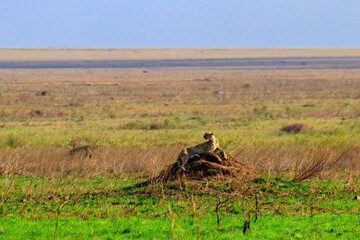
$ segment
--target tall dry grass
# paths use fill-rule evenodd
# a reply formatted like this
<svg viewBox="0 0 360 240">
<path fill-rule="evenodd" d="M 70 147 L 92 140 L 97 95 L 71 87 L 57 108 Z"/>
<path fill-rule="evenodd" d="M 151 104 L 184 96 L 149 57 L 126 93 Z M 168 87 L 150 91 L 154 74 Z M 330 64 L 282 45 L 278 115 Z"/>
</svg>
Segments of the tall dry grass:
<svg viewBox="0 0 360 240">
<path fill-rule="evenodd" d="M 24 147 L 0 149 L 0 167 L 1 175 L 32 175 L 43 176 L 64 175 L 75 173 L 79 173 L 92 176 L 102 173 L 111 173 L 116 176 L 127 175 L 133 175 L 141 177 L 152 177 L 156 175 L 166 166 L 176 161 L 176 157 L 180 150 L 179 146 L 159 147 L 129 147 L 103 146 L 87 150 L 81 149 L 75 152 L 68 147 L 42 146 L 38 147 Z M 316 146 L 302 145 L 284 148 L 271 146 L 263 147 L 253 147 L 239 148 L 233 151 L 233 155 L 243 162 L 262 172 L 268 177 L 287 177 L 298 181 L 302 181 L 314 177 L 318 177 L 323 179 L 346 178 L 354 176 L 360 171 L 360 146 L 332 146 L 326 145 Z"/>
<path fill-rule="evenodd" d="M 84 173 L 89 175 L 89 176 L 107 172 L 117 175 L 126 174 L 135 174 L 138 176 L 152 176 L 160 171 L 167 164 L 176 159 L 177 149 L 164 147 L 158 148 L 136 147 L 121 147 L 109 146 L 96 148 L 88 151 L 82 149 L 72 153 L 72 149 L 65 147 L 57 147 L 53 146 L 43 147 L 38 147 L 20 147 L 13 149 L 9 148 L 0 150 L 0 167 L 1 175 L 15 175 L 19 174 L 24 175 L 36 175 L 40 176 L 53 175 L 64 175 L 72 173 Z"/>
<path fill-rule="evenodd" d="M 341 145 L 334 146 L 325 144 L 317 146 L 312 146 L 308 143 L 303 145 L 293 146 L 285 148 L 280 146 L 262 147 L 251 147 L 236 149 L 234 155 L 239 159 L 268 175 L 274 177 L 283 177 L 285 176 L 297 181 L 303 181 L 314 177 L 318 177 L 322 179 L 328 179 L 347 178 L 355 176 L 360 170 L 360 146 L 339 146 Z"/>
</svg>

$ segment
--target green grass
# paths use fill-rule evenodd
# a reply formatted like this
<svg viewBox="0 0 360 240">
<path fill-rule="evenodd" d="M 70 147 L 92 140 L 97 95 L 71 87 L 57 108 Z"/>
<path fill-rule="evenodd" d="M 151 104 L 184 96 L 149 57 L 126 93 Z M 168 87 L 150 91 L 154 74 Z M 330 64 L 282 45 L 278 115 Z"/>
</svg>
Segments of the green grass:
<svg viewBox="0 0 360 240">
<path fill-rule="evenodd" d="M 4 177 L 1 180 L 2 199 L 0 203 L 0 239 L 44 239 L 53 238 L 58 215 L 57 239 L 156 239 L 196 239 L 200 230 L 200 239 L 226 239 L 230 238 L 261 239 L 301 239 L 346 238 L 355 239 L 360 229 L 359 202 L 352 199 L 358 194 L 360 182 L 355 182 L 351 188 L 350 183 L 342 180 L 315 180 L 299 183 L 278 179 L 257 179 L 244 186 L 232 185 L 235 183 L 210 182 L 206 191 L 205 182 L 196 184 L 180 183 L 173 183 L 164 187 L 158 185 L 143 187 L 124 188 L 136 184 L 136 178 L 126 177 L 117 178 L 110 174 L 103 174 L 93 178 L 85 178 L 80 175 L 70 175 L 66 177 L 34 177 L 30 176 Z M 243 234 L 244 215 L 251 223 L 251 231 Z M 216 204 L 227 199 L 230 199 L 219 207 L 220 224 L 217 226 Z M 258 200 L 258 205 L 256 208 L 255 194 Z M 234 196 L 235 192 L 242 193 Z"/>
<path fill-rule="evenodd" d="M 294 119 L 282 120 L 263 120 L 259 119 L 247 120 L 246 124 L 237 125 L 238 121 L 222 122 L 203 125 L 196 120 L 181 120 L 181 124 L 173 123 L 173 119 L 157 120 L 156 116 L 144 122 L 136 120 L 120 126 L 118 120 L 111 120 L 103 122 L 90 122 L 86 121 L 74 124 L 70 123 L 53 124 L 53 123 L 30 126 L 19 125 L 8 127 L 0 132 L 0 147 L 37 146 L 66 146 L 75 138 L 83 139 L 89 142 L 96 142 L 100 144 L 111 145 L 145 145 L 149 146 L 156 145 L 160 146 L 163 145 L 193 144 L 197 142 L 202 141 L 201 137 L 203 133 L 210 130 L 214 132 L 224 148 L 232 149 L 237 147 L 240 140 L 242 144 L 255 146 L 258 145 L 278 145 L 282 146 L 287 145 L 296 145 L 306 143 L 310 143 L 315 145 L 328 142 L 332 142 L 348 144 L 359 144 L 360 134 L 360 128 L 359 121 L 355 119 L 342 120 L 338 118 L 320 119 L 313 119 L 313 118 L 298 120 Z M 312 127 L 299 134 L 284 134 L 280 132 L 280 128 L 286 123 L 292 123 L 295 122 L 302 122 Z"/>
<path fill-rule="evenodd" d="M 331 214 L 321 214 L 312 216 L 292 216 L 266 215 L 259 217 L 256 223 L 251 223 L 251 230 L 243 235 L 243 218 L 241 215 L 231 216 L 227 215 L 223 217 L 221 227 L 217 228 L 216 218 L 210 215 L 200 219 L 200 239 L 207 239 L 315 239 L 357 239 L 360 228 L 360 219 L 359 215 L 353 215 L 345 214 L 341 215 Z M 57 231 L 57 239 L 167 239 L 176 239 L 175 237 L 182 239 L 197 239 L 197 226 L 192 217 L 188 217 L 180 218 L 173 230 L 172 225 L 172 220 L 165 217 L 154 219 L 146 219 L 135 217 L 120 217 L 117 219 L 102 219 L 94 218 L 90 220 L 86 220 L 78 218 L 60 218 Z M 54 237 L 55 220 L 51 219 L 31 220 L 33 219 L 10 219 L 0 219 L 0 239 L 50 239 Z"/>
</svg>

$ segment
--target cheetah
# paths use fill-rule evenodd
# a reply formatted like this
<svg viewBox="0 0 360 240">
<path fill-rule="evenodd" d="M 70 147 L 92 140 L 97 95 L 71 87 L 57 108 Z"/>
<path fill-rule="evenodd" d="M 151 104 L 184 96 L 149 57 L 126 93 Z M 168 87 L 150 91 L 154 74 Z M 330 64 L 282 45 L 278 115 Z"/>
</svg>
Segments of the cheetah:
<svg viewBox="0 0 360 240">
<path fill-rule="evenodd" d="M 185 166 L 190 158 L 199 157 L 199 154 L 211 152 L 219 148 L 219 144 L 213 133 L 205 133 L 203 137 L 207 140 L 209 140 L 205 142 L 197 145 L 196 146 L 187 148 L 182 150 L 179 155 L 177 161 L 179 169 L 180 170 L 186 171 Z"/>
</svg>

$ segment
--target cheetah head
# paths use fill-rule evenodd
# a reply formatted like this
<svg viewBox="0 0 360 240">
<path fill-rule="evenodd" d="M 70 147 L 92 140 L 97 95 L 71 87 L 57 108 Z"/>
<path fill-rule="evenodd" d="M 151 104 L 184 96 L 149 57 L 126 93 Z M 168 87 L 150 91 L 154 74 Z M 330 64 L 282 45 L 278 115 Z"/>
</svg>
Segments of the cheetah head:
<svg viewBox="0 0 360 240">
<path fill-rule="evenodd" d="M 211 132 L 210 133 L 206 132 L 203 137 L 204 139 L 209 140 L 215 135 Z"/>
</svg>

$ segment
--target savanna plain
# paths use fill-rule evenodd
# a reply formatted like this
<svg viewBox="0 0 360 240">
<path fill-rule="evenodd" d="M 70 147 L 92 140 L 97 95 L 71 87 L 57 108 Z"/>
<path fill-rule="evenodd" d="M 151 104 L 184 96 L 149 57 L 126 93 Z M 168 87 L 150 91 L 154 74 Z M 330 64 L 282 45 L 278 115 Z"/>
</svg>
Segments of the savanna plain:
<svg viewBox="0 0 360 240">
<path fill-rule="evenodd" d="M 240 239 L 357 239 L 360 235 L 360 48 L 315 49 L 217 48 L 158 48 L 0 48 L 0 239 Z M 224 151 L 256 171 L 258 175 L 251 179 L 227 179 L 216 175 L 195 180 L 181 179 L 165 182 L 147 181 L 156 178 L 165 167 L 175 162 L 180 151 L 184 148 L 202 142 L 203 132 L 213 132 Z"/>
</svg>

